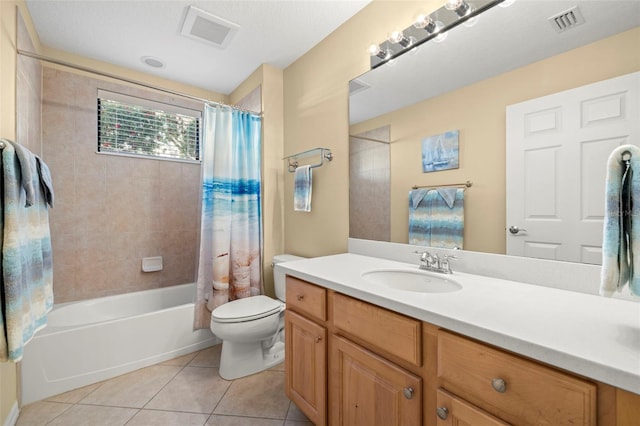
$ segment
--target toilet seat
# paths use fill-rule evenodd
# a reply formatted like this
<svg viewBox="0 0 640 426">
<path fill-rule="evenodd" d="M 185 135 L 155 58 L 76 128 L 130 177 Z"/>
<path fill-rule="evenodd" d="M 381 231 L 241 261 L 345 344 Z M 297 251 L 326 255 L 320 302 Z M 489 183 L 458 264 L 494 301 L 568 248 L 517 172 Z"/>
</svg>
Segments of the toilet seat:
<svg viewBox="0 0 640 426">
<path fill-rule="evenodd" d="M 254 320 L 278 313 L 284 309 L 284 304 L 279 301 L 263 295 L 256 296 L 235 300 L 222 305 L 213 310 L 212 315 L 212 320 L 221 323 L 230 323 L 245 322 Z"/>
</svg>

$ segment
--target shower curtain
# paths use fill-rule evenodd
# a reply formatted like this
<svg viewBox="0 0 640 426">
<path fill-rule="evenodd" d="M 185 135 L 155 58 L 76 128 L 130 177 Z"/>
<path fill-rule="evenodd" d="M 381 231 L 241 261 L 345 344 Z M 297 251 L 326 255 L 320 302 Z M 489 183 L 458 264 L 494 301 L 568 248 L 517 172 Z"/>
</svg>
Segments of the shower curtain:
<svg viewBox="0 0 640 426">
<path fill-rule="evenodd" d="M 208 328 L 210 324 L 210 311 L 231 300 L 263 294 L 262 278 L 261 148 L 261 117 L 225 106 L 213 106 L 205 105 L 202 144 L 202 212 L 194 328 Z"/>
</svg>

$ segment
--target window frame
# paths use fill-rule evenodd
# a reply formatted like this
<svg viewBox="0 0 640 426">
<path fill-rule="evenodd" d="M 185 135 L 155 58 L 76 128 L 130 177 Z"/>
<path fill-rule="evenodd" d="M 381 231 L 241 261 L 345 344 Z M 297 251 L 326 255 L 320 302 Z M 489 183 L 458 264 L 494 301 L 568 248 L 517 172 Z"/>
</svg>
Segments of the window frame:
<svg viewBox="0 0 640 426">
<path fill-rule="evenodd" d="M 96 101 L 96 115 L 97 121 L 96 126 L 97 130 L 96 141 L 96 154 L 159 160 L 166 161 L 183 162 L 197 164 L 201 164 L 202 152 L 202 111 L 195 109 L 132 95 L 114 92 L 102 89 L 98 89 Z M 105 150 L 101 145 L 100 135 L 101 125 L 100 119 L 101 109 L 100 104 L 101 100 L 113 101 L 118 103 L 157 110 L 170 114 L 178 114 L 191 117 L 196 119 L 197 125 L 196 148 L 196 159 L 173 157 L 137 153 L 133 152 Z"/>
</svg>

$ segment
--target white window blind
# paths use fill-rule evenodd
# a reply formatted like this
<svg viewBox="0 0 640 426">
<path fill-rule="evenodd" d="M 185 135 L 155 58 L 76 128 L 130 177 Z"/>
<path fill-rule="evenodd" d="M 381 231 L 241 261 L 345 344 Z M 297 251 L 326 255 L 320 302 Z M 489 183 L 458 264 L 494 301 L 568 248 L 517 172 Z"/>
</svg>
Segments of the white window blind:
<svg viewBox="0 0 640 426">
<path fill-rule="evenodd" d="M 199 161 L 200 111 L 194 110 L 111 92 L 98 90 L 98 152 L 152 157 L 162 159 L 171 159 L 193 161 Z"/>
</svg>

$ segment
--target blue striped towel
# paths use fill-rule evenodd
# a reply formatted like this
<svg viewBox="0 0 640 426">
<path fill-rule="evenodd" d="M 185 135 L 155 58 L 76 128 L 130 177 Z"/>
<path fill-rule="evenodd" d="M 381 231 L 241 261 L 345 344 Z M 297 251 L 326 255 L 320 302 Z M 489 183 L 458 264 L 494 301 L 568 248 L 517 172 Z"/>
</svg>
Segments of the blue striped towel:
<svg viewBox="0 0 640 426">
<path fill-rule="evenodd" d="M 640 204 L 640 148 L 633 145 L 622 145 L 611 152 L 607 164 L 607 172 L 605 194 L 605 214 L 603 230 L 602 263 L 600 291 L 601 296 L 612 296 L 616 290 L 620 292 L 628 282 L 632 294 L 640 297 L 640 249 L 640 219 L 638 215 Z M 622 156 L 624 152 L 629 152 L 631 156 L 628 170 Z"/>
<path fill-rule="evenodd" d="M 47 314 L 53 305 L 53 281 L 52 258 L 47 202 L 37 172 L 29 171 L 32 180 L 28 183 L 32 204 L 27 204 L 27 191 L 20 161 L 12 142 L 3 140 L 5 144 L 1 154 L 2 180 L 3 197 L 0 212 L 0 237 L 2 244 L 2 270 L 0 287 L 3 295 L 3 305 L 0 311 L 0 328 L 3 332 L 0 339 L 0 361 L 19 361 L 22 357 L 24 346 L 38 330 L 46 325 Z M 22 155 L 31 163 L 31 153 L 23 149 Z"/>
<path fill-rule="evenodd" d="M 294 179 L 294 211 L 311 212 L 312 185 L 312 170 L 310 165 L 296 167 Z"/>
<path fill-rule="evenodd" d="M 423 189 L 414 190 L 409 192 L 409 244 L 446 248 L 463 248 L 464 216 L 464 190 L 453 188 L 440 188 L 427 191 Z"/>
</svg>

